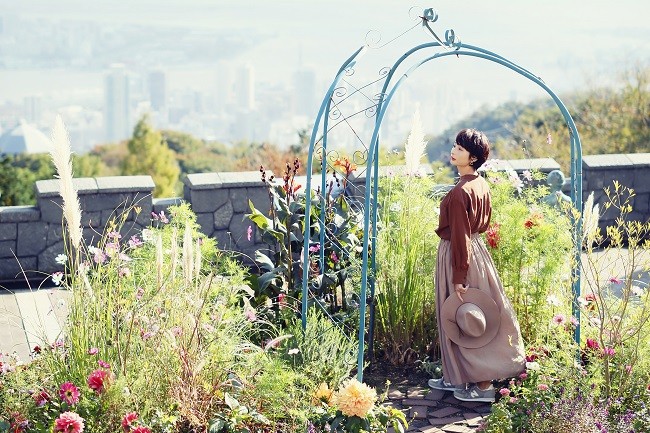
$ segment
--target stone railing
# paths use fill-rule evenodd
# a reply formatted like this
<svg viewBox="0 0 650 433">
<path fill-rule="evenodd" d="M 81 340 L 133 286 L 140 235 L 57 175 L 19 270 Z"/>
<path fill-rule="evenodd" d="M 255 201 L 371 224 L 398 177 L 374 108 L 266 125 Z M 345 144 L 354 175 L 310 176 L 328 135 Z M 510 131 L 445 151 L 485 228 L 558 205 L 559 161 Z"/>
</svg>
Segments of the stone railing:
<svg viewBox="0 0 650 433">
<path fill-rule="evenodd" d="M 86 245 L 96 245 L 111 220 L 119 217 L 126 210 L 122 234 L 126 238 L 151 224 L 153 213 L 165 212 L 169 206 L 184 201 L 189 202 L 204 233 L 216 239 L 220 248 L 239 252 L 244 263 L 251 264 L 256 250 L 273 248 L 261 242 L 254 225 L 244 217 L 249 211 L 249 199 L 261 212 L 270 209 L 268 189 L 261 181 L 259 171 L 250 172 L 189 174 L 184 178 L 183 198 L 152 199 L 154 184 L 150 176 L 134 176 L 73 179 L 81 203 L 83 235 Z M 62 205 L 58 180 L 36 181 L 37 206 L 0 207 L 0 281 L 43 280 L 50 273 L 63 269 L 55 260 L 56 256 L 64 252 Z M 583 196 L 585 200 L 591 191 L 595 192 L 595 201 L 603 203 L 605 199 L 603 189 L 617 180 L 622 184 L 635 189 L 632 218 L 646 222 L 650 215 L 650 154 L 631 154 L 627 155 L 596 155 L 583 157 Z M 547 173 L 560 167 L 553 159 L 505 160 L 506 165 L 519 172 L 534 169 Z M 366 178 L 361 176 L 354 180 L 354 193 L 362 198 Z M 615 216 L 608 210 L 601 219 L 601 227 L 613 223 Z M 248 226 L 254 230 L 249 241 Z"/>
</svg>

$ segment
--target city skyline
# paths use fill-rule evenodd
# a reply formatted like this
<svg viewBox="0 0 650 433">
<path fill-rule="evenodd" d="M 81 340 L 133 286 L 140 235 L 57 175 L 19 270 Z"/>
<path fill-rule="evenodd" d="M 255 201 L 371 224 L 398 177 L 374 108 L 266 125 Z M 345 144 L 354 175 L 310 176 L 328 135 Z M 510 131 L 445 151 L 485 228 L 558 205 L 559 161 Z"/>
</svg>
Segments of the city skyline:
<svg viewBox="0 0 650 433">
<path fill-rule="evenodd" d="M 98 1 L 90 12 L 77 0 L 65 0 L 55 5 L 42 0 L 3 5 L 0 15 L 0 52 L 5 54 L 0 65 L 0 127 L 3 131 L 23 117 L 44 129 L 57 111 L 63 115 L 80 150 L 111 139 L 106 127 L 110 119 L 107 79 L 112 63 L 123 63 L 130 79 L 130 126 L 143 112 L 151 112 L 155 126 L 186 131 L 201 138 L 232 142 L 242 140 L 275 141 L 284 146 L 297 142 L 297 130 L 310 127 L 324 93 L 340 64 L 357 48 L 368 42 L 372 52 L 364 58 L 367 81 L 408 47 L 433 40 L 419 27 L 395 39 L 410 27 L 417 27 L 418 16 L 427 4 L 413 6 L 385 0 L 348 3 L 337 0 L 305 4 L 291 0 L 274 2 L 252 1 L 246 4 L 196 0 L 185 2 L 139 0 L 128 6 L 118 7 L 107 1 Z M 614 8 L 599 0 L 584 6 L 553 0 L 540 4 L 499 0 L 486 5 L 474 0 L 455 5 L 442 4 L 436 9 L 441 16 L 433 26 L 440 35 L 452 27 L 464 43 L 478 45 L 507 57 L 539 75 L 558 93 L 614 83 L 618 72 L 650 59 L 650 30 L 643 20 L 650 7 L 645 2 L 628 0 Z M 544 95 L 527 81 L 503 73 L 503 68 L 467 61 L 443 63 L 415 75 L 396 101 L 386 138 L 395 143 L 405 138 L 414 109 L 419 105 L 427 133 L 437 133 L 483 105 L 494 106 L 507 100 L 525 101 Z M 48 32 L 39 38 L 38 29 L 12 45 L 16 23 L 35 23 Z M 373 28 L 381 28 L 382 41 L 377 41 Z M 43 53 L 57 53 L 50 60 Z"/>
</svg>

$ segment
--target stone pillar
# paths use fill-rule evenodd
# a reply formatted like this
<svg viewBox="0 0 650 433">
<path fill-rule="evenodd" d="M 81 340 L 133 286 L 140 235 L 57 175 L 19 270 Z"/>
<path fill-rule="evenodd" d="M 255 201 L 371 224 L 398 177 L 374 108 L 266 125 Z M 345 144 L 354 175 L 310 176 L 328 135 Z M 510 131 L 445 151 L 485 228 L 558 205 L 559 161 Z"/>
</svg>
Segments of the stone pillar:
<svg viewBox="0 0 650 433">
<path fill-rule="evenodd" d="M 244 264 L 253 265 L 256 251 L 263 250 L 266 254 L 275 247 L 262 243 L 261 235 L 257 233 L 256 226 L 244 215 L 251 212 L 249 205 L 249 199 L 256 208 L 267 215 L 271 206 L 267 186 L 262 182 L 259 171 L 241 172 L 207 173 L 188 174 L 184 179 L 184 200 L 190 203 L 203 233 L 217 240 L 217 248 L 241 253 L 241 260 Z M 249 226 L 253 230 L 249 239 L 248 232 Z"/>
</svg>

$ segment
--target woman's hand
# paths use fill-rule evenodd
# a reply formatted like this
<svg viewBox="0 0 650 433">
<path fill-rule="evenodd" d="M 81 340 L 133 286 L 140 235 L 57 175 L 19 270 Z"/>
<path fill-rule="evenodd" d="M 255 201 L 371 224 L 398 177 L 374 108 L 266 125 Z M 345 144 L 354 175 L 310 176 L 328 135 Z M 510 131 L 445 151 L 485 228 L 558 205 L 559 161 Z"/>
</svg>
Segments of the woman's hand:
<svg viewBox="0 0 650 433">
<path fill-rule="evenodd" d="M 468 288 L 463 284 L 457 283 L 459 284 L 454 284 L 454 289 L 456 293 L 456 294 L 461 302 L 465 302 L 464 301 L 461 295 L 467 292 Z"/>
</svg>

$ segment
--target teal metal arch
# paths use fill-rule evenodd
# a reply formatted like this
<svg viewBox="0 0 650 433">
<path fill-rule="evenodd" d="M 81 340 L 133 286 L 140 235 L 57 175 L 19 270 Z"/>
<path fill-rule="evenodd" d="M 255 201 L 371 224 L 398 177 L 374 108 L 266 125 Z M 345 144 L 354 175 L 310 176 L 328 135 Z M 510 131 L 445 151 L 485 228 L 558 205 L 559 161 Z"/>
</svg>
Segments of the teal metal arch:
<svg viewBox="0 0 650 433">
<path fill-rule="evenodd" d="M 377 217 L 379 131 L 388 108 L 396 92 L 415 70 L 433 60 L 451 56 L 463 56 L 479 58 L 499 64 L 519 74 L 541 87 L 553 100 L 562 114 L 570 132 L 571 158 L 571 200 L 575 209 L 582 210 L 582 148 L 579 134 L 575 124 L 567 108 L 558 96 L 539 77 L 522 67 L 500 55 L 476 46 L 464 44 L 457 40 L 453 30 L 447 30 L 444 42 L 432 31 L 428 23 L 437 21 L 437 14 L 431 9 L 426 9 L 422 17 L 423 25 L 432 33 L 436 41 L 415 46 L 402 55 L 393 65 L 388 73 L 377 103 L 375 123 L 367 155 L 365 185 L 362 259 L 359 316 L 357 377 L 360 382 L 363 377 L 363 364 L 366 335 L 365 323 L 367 303 L 371 302 L 371 316 L 368 340 L 372 342 L 374 312 L 372 308 L 375 292 Z M 332 95 L 345 73 L 353 67 L 366 50 L 367 45 L 356 50 L 341 66 L 324 97 L 315 120 L 311 136 L 307 168 L 305 220 L 309 221 L 311 209 L 311 183 L 313 168 L 314 151 L 322 121 L 323 126 L 322 142 L 323 154 L 327 151 L 328 120 L 332 105 Z M 580 317 L 578 298 L 580 294 L 581 273 L 579 264 L 580 260 L 582 240 L 582 218 L 573 221 L 574 263 L 572 270 L 572 309 L 574 317 Z M 418 60 L 391 85 L 397 70 L 403 62 L 419 51 L 439 47 L 444 50 Z M 302 285 L 302 324 L 306 327 L 308 298 L 308 266 L 303 266 Z M 305 224 L 303 252 L 303 264 L 308 263 L 309 233 L 309 224 Z M 321 158 L 321 191 L 325 191 L 326 181 L 326 157 Z M 574 335 L 575 341 L 580 342 L 580 325 L 577 325 Z M 323 221 L 321 219 L 320 242 L 322 247 L 324 240 Z M 320 248 L 320 260 L 323 264 L 323 248 Z"/>
</svg>

